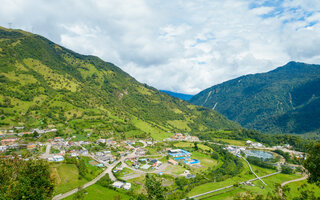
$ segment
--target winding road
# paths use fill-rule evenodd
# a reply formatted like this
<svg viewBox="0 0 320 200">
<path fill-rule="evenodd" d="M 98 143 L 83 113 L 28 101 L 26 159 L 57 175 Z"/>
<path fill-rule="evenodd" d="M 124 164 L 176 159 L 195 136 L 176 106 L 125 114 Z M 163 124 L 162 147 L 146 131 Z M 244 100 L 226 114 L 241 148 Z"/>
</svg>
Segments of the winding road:
<svg viewBox="0 0 320 200">
<path fill-rule="evenodd" d="M 117 180 L 113 173 L 112 174 L 112 169 L 121 162 L 122 164 L 127 158 L 134 157 L 141 157 L 136 155 L 136 152 L 138 148 L 136 148 L 133 152 L 121 158 L 117 161 L 108 166 L 107 169 L 106 169 L 94 179 L 83 185 L 81 188 L 86 188 L 94 184 L 108 173 L 109 174 L 109 178 L 113 181 L 115 181 Z M 80 189 L 76 188 L 63 194 L 59 194 L 53 197 L 52 200 L 60 200 L 65 198 L 76 193 Z M 145 148 L 146 144 L 144 141 L 140 140 L 144 145 Z M 50 152 L 50 149 L 51 145 L 50 145 L 49 150 Z M 48 148 L 49 144 L 47 147 L 47 151 L 48 149 Z"/>
</svg>

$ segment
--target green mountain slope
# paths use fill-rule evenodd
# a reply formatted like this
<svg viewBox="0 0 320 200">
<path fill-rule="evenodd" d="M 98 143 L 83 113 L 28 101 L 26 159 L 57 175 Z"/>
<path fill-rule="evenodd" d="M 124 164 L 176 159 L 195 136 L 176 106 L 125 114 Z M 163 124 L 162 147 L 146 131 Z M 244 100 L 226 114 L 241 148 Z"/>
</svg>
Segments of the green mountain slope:
<svg viewBox="0 0 320 200">
<path fill-rule="evenodd" d="M 238 122 L 246 128 L 252 128 L 260 130 L 264 132 L 289 133 L 303 133 L 317 130 L 320 126 L 320 66 L 294 62 L 289 63 L 270 72 L 244 76 L 220 84 L 207 89 L 194 96 L 190 101 L 191 103 L 212 108 L 222 113 L 230 119 Z"/>
<path fill-rule="evenodd" d="M 228 120 L 220 114 L 209 109 L 196 106 L 172 97 L 153 88 L 138 82 L 113 64 L 105 62 L 96 57 L 81 55 L 60 46 L 40 36 L 18 30 L 10 30 L 0 27 L 0 106 L 1 126 L 21 125 L 33 127 L 41 126 L 45 127 L 49 124 L 53 124 L 70 131 L 80 131 L 84 129 L 90 129 L 99 134 L 117 133 L 148 134 L 155 136 L 173 131 L 193 131 L 240 127 L 239 125 Z"/>
</svg>

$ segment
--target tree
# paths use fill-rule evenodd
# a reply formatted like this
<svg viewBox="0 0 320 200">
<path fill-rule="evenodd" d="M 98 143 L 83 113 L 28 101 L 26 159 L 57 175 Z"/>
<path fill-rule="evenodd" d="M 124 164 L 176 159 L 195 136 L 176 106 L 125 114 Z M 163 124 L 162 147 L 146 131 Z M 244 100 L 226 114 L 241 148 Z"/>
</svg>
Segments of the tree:
<svg viewBox="0 0 320 200">
<path fill-rule="evenodd" d="M 161 182 L 156 179 L 154 175 L 147 174 L 146 177 L 145 185 L 147 190 L 148 198 L 150 200 L 164 200 L 165 198 L 165 188 L 161 186 Z"/>
<path fill-rule="evenodd" d="M 23 199 L 33 199 L 37 200 L 44 199 L 51 199 L 53 194 L 54 188 L 53 180 L 50 178 L 49 165 L 46 161 L 40 160 L 31 160 L 25 161 L 16 157 L 12 159 L 0 159 L 0 199 L 10 199 L 14 200 Z"/>
<path fill-rule="evenodd" d="M 308 180 L 310 183 L 314 183 L 320 186 L 320 153 L 319 155 L 320 149 L 320 143 L 315 143 L 317 144 L 311 145 L 308 149 L 308 154 L 307 158 L 303 164 L 310 174 Z"/>
<path fill-rule="evenodd" d="M 198 151 L 199 150 L 197 142 L 194 142 L 194 147 L 195 151 Z"/>
<path fill-rule="evenodd" d="M 78 192 L 76 192 L 73 198 L 75 200 L 83 200 L 85 196 L 86 190 L 85 190 L 81 187 L 79 187 L 78 190 Z"/>
<path fill-rule="evenodd" d="M 84 176 L 87 174 L 88 170 L 84 160 L 82 159 L 80 159 L 77 166 L 79 170 L 79 175 L 83 177 Z"/>
<path fill-rule="evenodd" d="M 292 174 L 294 171 L 291 167 L 286 165 L 282 165 L 281 168 L 281 173 L 286 174 Z"/>
</svg>

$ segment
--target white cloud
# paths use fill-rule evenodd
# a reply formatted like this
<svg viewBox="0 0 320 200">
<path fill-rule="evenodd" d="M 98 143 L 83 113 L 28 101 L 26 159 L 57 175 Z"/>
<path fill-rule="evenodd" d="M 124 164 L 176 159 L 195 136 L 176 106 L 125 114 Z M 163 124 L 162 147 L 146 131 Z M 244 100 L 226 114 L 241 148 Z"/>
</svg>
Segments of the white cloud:
<svg viewBox="0 0 320 200">
<path fill-rule="evenodd" d="M 64 46 L 80 53 L 96 55 L 109 62 L 113 62 L 138 80 L 158 88 L 193 94 L 213 85 L 244 74 L 268 71 L 291 60 L 313 63 L 320 63 L 320 2 L 316 0 L 305 1 L 297 0 L 264 1 L 258 0 L 234 0 L 218 1 L 200 0 L 188 1 L 182 0 L 178 1 L 116 0 L 97 1 L 93 0 L 58 0 L 54 1 L 36 0 L 0 0 L 0 25 L 7 27 L 10 21 L 14 28 L 20 28 L 40 34 Z"/>
</svg>

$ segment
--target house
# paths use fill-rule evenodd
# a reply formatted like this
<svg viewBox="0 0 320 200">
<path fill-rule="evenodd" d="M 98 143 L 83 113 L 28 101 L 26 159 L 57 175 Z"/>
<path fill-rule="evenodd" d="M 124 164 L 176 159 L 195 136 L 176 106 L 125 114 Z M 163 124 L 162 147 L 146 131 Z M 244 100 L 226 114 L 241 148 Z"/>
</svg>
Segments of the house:
<svg viewBox="0 0 320 200">
<path fill-rule="evenodd" d="M 156 159 L 154 159 L 150 161 L 150 164 L 154 165 L 153 164 L 158 162 L 158 160 Z"/>
<path fill-rule="evenodd" d="M 106 143 L 106 139 L 99 139 L 95 142 L 100 143 Z"/>
<path fill-rule="evenodd" d="M 143 148 L 140 148 L 136 150 L 135 154 L 138 155 L 145 155 L 147 151 L 147 150 Z"/>
<path fill-rule="evenodd" d="M 123 185 L 123 189 L 128 190 L 131 188 L 131 183 L 126 183 Z"/>
<path fill-rule="evenodd" d="M 5 139 L 1 140 L 1 144 L 4 145 L 12 145 L 13 144 L 18 140 L 14 138 L 8 138 L 10 139 Z"/>
<path fill-rule="evenodd" d="M 175 149 L 173 150 L 169 150 L 168 153 L 169 151 L 168 155 L 174 158 L 174 160 L 183 160 L 190 159 L 190 156 L 193 155 L 189 152 L 182 149 Z"/>
<path fill-rule="evenodd" d="M 21 130 L 25 128 L 22 126 L 20 127 L 14 127 L 14 129 L 19 130 Z"/>
<path fill-rule="evenodd" d="M 35 149 L 36 147 L 36 145 L 34 144 L 29 144 L 31 145 L 27 145 L 27 149 Z"/>
<path fill-rule="evenodd" d="M 146 164 L 144 165 L 139 169 L 143 169 L 146 170 L 150 168 L 152 166 L 148 164 Z"/>
<path fill-rule="evenodd" d="M 88 155 L 88 150 L 81 150 L 78 152 L 82 155 Z"/>
<path fill-rule="evenodd" d="M 71 157 L 76 157 L 80 155 L 76 152 L 72 152 L 71 155 Z"/>
<path fill-rule="evenodd" d="M 96 151 L 95 156 L 103 156 L 103 153 L 101 152 L 97 152 Z"/>
<path fill-rule="evenodd" d="M 116 188 L 121 188 L 125 185 L 123 184 L 125 183 L 118 181 L 115 182 L 111 185 Z M 130 186 L 131 188 L 131 185 Z"/>
<path fill-rule="evenodd" d="M 7 146 L 0 146 L 0 151 L 3 152 L 7 150 Z"/>
<path fill-rule="evenodd" d="M 59 162 L 64 160 L 64 157 L 60 155 L 56 155 L 47 159 L 49 160 L 47 161 L 50 161 Z"/>
<path fill-rule="evenodd" d="M 173 165 L 178 165 L 178 162 L 175 161 L 171 159 L 169 159 L 168 162 L 169 163 Z"/>
<path fill-rule="evenodd" d="M 128 146 L 130 145 L 124 147 L 129 150 L 133 150 L 135 148 L 132 146 Z"/>
<path fill-rule="evenodd" d="M 196 175 L 192 174 L 187 174 L 186 179 L 196 178 Z"/>
<path fill-rule="evenodd" d="M 252 143 L 252 141 L 248 140 L 246 141 L 246 145 L 250 146 Z"/>
</svg>

